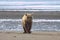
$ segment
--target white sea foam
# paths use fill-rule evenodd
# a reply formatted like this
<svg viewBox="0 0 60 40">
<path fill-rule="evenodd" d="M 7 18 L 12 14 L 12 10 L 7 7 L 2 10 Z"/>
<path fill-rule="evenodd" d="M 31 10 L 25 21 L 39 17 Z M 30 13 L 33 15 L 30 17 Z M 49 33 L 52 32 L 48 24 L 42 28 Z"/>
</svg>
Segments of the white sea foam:
<svg viewBox="0 0 60 40">
<path fill-rule="evenodd" d="M 60 19 L 34 19 L 33 22 L 60 22 Z"/>
<path fill-rule="evenodd" d="M 33 22 L 60 22 L 60 19 L 33 19 Z M 22 21 L 22 19 L 0 19 L 0 21 Z"/>
</svg>

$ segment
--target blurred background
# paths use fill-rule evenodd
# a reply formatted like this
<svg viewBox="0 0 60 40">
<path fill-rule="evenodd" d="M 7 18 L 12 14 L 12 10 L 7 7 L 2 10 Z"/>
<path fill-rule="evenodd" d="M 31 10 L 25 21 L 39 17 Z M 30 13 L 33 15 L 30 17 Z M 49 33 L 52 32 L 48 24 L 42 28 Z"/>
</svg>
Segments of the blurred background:
<svg viewBox="0 0 60 40">
<path fill-rule="evenodd" d="M 0 30 L 3 31 L 23 31 L 22 24 L 21 25 L 21 20 L 22 16 L 26 13 L 31 13 L 32 14 L 33 12 L 33 20 L 32 31 L 60 31 L 60 0 L 0 0 Z"/>
</svg>

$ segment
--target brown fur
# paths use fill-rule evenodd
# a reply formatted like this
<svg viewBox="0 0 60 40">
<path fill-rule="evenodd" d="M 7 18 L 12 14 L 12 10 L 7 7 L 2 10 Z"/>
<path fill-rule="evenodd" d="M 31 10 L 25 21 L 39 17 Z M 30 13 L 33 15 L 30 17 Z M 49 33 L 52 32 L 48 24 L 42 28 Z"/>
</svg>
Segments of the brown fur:
<svg viewBox="0 0 60 40">
<path fill-rule="evenodd" d="M 24 32 L 25 33 L 31 33 L 32 21 L 32 14 L 24 14 L 23 18 L 22 16 L 22 21 Z"/>
</svg>

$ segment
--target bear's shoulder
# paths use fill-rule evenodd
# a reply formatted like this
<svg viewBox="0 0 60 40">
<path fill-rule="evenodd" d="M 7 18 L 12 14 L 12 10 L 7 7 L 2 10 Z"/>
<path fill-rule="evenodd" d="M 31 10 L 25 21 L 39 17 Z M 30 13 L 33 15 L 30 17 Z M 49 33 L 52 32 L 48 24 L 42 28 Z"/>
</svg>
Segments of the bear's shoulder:
<svg viewBox="0 0 60 40">
<path fill-rule="evenodd" d="M 22 20 L 27 20 L 27 16 L 25 15 L 23 15 Z"/>
</svg>

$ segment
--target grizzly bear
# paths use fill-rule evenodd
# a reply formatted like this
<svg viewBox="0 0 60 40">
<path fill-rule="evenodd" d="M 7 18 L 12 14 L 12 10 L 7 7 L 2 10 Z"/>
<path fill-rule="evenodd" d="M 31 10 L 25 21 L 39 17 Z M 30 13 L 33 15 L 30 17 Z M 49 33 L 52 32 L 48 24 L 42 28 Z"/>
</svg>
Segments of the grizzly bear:
<svg viewBox="0 0 60 40">
<path fill-rule="evenodd" d="M 24 14 L 22 18 L 22 26 L 23 24 L 24 33 L 31 33 L 32 21 L 32 14 Z"/>
</svg>

